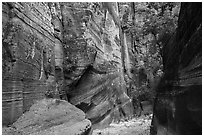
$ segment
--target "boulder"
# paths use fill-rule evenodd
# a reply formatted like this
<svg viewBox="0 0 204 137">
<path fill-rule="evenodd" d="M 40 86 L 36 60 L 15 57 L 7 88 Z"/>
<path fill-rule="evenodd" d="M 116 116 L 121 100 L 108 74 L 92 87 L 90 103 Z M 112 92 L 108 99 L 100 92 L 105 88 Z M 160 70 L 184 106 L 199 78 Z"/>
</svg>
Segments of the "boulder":
<svg viewBox="0 0 204 137">
<path fill-rule="evenodd" d="M 61 100 L 57 99 L 44 99 L 39 101 L 38 101 L 30 107 L 30 110 L 23 114 L 16 122 L 12 124 L 10 128 L 4 128 L 3 130 L 3 134 L 11 134 L 16 135 L 14 134 L 20 135 L 18 134 L 25 135 L 77 135 L 90 134 L 91 132 L 91 122 L 87 119 L 85 117 L 85 113 L 79 109 L 72 105 L 66 101 Z"/>
</svg>

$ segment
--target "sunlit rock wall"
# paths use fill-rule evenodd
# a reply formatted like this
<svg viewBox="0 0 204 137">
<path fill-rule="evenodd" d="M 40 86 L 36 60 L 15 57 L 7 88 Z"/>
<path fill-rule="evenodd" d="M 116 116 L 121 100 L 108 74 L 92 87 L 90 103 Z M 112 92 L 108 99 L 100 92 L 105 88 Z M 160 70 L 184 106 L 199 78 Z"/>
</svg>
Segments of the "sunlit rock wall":
<svg viewBox="0 0 204 137">
<path fill-rule="evenodd" d="M 3 3 L 2 16 L 3 32 L 2 42 L 3 44 L 2 52 L 3 86 L 2 102 L 3 108 L 3 124 L 6 125 L 13 123 L 23 112 L 27 111 L 34 102 L 41 99 L 46 95 L 47 97 L 64 99 L 75 105 L 86 113 L 86 117 L 91 120 L 93 124 L 97 124 L 102 126 L 107 125 L 113 120 L 117 121 L 123 118 L 132 116 L 132 104 L 130 99 L 127 95 L 124 79 L 121 72 L 121 57 L 119 37 L 119 30 L 115 25 L 112 18 L 108 12 L 106 14 L 106 20 L 104 23 L 104 15 L 99 12 L 94 12 L 82 7 L 73 5 L 78 3 L 28 3 Z"/>
<path fill-rule="evenodd" d="M 93 124 L 97 124 L 97 128 L 107 125 L 114 120 L 117 121 L 123 118 L 132 116 L 132 104 L 130 99 L 126 93 L 126 88 L 121 73 L 121 58 L 119 36 L 119 29 L 115 25 L 109 13 L 108 12 L 106 16 L 106 20 L 104 23 L 104 15 L 98 12 L 93 13 L 93 12 L 87 9 L 77 9 L 70 6 L 73 4 L 67 4 L 62 7 L 64 32 L 64 46 L 65 50 L 64 71 L 64 89 L 68 96 L 68 100 L 73 104 L 83 110 L 86 114 L 87 118 L 91 120 Z"/>
<path fill-rule="evenodd" d="M 2 104 L 3 124 L 10 124 L 14 121 L 25 111 L 33 104 L 35 100 L 43 98 L 45 93 L 50 90 L 51 91 L 55 90 L 55 73 L 54 68 L 55 64 L 54 55 L 54 47 L 55 43 L 53 35 L 53 28 L 51 24 L 51 16 L 49 8 L 46 3 L 31 3 L 2 3 L 2 29 L 3 27 L 2 36 L 2 100 Z"/>
</svg>

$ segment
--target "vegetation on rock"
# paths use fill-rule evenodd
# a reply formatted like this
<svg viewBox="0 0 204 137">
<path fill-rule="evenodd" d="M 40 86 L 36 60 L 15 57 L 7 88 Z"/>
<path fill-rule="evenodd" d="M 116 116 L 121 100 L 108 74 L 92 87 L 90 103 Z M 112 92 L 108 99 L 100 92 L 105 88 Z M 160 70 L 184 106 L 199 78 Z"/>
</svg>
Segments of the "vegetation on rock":
<svg viewBox="0 0 204 137">
<path fill-rule="evenodd" d="M 160 132 L 160 127 L 155 128 L 159 124 L 163 126 L 161 123 L 154 125 L 155 121 L 170 120 L 177 122 L 174 118 L 174 113 L 181 113 L 175 109 L 181 104 L 188 111 L 194 115 L 193 111 L 200 112 L 200 106 L 193 101 L 189 101 L 190 105 L 185 106 L 184 100 L 173 96 L 163 98 L 163 93 L 174 92 L 171 94 L 177 94 L 183 91 L 189 91 L 194 87 L 200 91 L 201 79 L 202 58 L 201 47 L 201 9 L 199 3 L 159 2 L 30 2 L 4 2 L 2 5 L 2 65 L 3 75 L 2 92 L 3 98 L 2 102 L 3 106 L 3 125 L 8 125 L 19 121 L 22 117 L 18 119 L 23 113 L 30 115 L 29 110 L 32 111 L 32 106 L 36 101 L 45 98 L 54 98 L 65 100 L 75 106 L 82 110 L 86 118 L 90 120 L 92 124 L 92 128 L 103 128 L 107 126 L 112 122 L 116 122 L 129 119 L 135 116 L 140 116 L 142 111 L 144 112 L 143 106 L 148 106 L 152 112 L 152 106 L 154 102 L 154 108 L 153 123 L 154 127 L 151 131 Z M 192 119 L 192 123 L 199 128 L 200 124 L 197 119 Z M 188 99 L 191 94 L 194 99 L 201 93 L 196 94 L 190 93 L 184 97 Z M 160 111 L 164 116 L 160 117 Z M 48 132 L 57 134 L 60 132 Z M 77 122 L 77 127 L 81 122 Z M 179 128 L 179 132 L 183 133 Z"/>
</svg>

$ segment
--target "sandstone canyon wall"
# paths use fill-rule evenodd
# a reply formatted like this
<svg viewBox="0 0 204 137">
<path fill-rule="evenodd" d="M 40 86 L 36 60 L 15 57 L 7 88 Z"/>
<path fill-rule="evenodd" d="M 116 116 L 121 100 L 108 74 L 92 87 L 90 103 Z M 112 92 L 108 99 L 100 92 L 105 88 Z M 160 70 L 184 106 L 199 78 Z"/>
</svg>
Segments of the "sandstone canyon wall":
<svg viewBox="0 0 204 137">
<path fill-rule="evenodd" d="M 18 2 L 16 3 L 2 3 L 2 9 L 3 35 L 2 40 L 3 46 L 2 50 L 3 86 L 2 106 L 3 108 L 3 124 L 6 125 L 13 123 L 22 113 L 26 112 L 35 101 L 45 97 L 58 98 L 65 100 L 78 107 L 86 113 L 86 117 L 94 124 L 98 124 L 98 127 L 107 125 L 113 120 L 117 121 L 122 118 L 131 117 L 133 113 L 132 103 L 126 92 L 124 77 L 122 71 L 121 50 L 119 34 L 119 28 L 114 22 L 108 10 L 105 15 L 97 11 L 94 12 L 85 8 L 75 8 L 72 3 L 48 3 L 44 2 L 36 3 L 30 3 Z"/>
<path fill-rule="evenodd" d="M 3 27 L 2 35 L 2 67 L 3 71 L 2 79 L 3 83 L 2 84 L 3 92 L 2 96 L 3 118 L 3 124 L 10 124 L 16 120 L 22 113 L 28 110 L 30 106 L 34 103 L 34 100 L 38 100 L 43 98 L 46 92 L 50 90 L 55 90 L 55 62 L 54 49 L 55 43 L 53 35 L 53 28 L 51 22 L 51 16 L 49 11 L 49 7 L 44 3 L 2 3 L 2 29 Z"/>
<path fill-rule="evenodd" d="M 182 3 L 178 22 L 178 27 L 176 33 L 172 37 L 164 48 L 164 56 L 163 60 L 164 64 L 164 75 L 159 84 L 157 91 L 157 95 L 155 100 L 154 109 L 154 113 L 153 117 L 152 124 L 151 134 L 202 134 L 202 3 Z"/>
</svg>

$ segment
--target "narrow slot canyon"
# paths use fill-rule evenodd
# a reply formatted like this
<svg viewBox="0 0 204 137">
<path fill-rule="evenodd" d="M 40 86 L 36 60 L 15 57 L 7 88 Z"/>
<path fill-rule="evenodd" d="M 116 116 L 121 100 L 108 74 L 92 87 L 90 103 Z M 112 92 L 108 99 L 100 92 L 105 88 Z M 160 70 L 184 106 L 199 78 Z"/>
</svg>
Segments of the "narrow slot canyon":
<svg viewBox="0 0 204 137">
<path fill-rule="evenodd" d="M 2 135 L 9 135 L 202 135 L 202 2 L 197 2 L 2 2 Z"/>
</svg>

